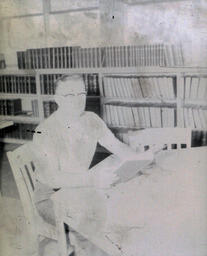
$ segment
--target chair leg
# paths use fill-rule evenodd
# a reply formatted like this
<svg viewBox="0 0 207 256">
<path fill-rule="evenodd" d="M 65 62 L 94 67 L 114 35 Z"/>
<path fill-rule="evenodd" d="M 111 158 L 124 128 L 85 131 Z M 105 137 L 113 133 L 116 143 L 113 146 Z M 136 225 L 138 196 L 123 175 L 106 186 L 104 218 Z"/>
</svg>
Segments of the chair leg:
<svg viewBox="0 0 207 256">
<path fill-rule="evenodd" d="M 58 233 L 58 246 L 59 256 L 68 256 L 67 247 L 66 236 L 65 232 L 64 223 L 60 220 L 61 221 L 57 221 L 57 227 L 59 232 Z"/>
</svg>

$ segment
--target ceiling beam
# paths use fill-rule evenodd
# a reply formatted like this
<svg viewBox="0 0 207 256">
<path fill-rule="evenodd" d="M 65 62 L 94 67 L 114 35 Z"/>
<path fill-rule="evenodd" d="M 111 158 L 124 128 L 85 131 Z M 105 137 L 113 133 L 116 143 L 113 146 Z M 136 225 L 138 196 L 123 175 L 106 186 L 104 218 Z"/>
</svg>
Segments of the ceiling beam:
<svg viewBox="0 0 207 256">
<path fill-rule="evenodd" d="M 1 17 L 0 20 L 17 19 L 19 18 L 23 18 L 34 17 L 41 16 L 44 14 L 42 13 L 34 13 L 32 14 L 18 15 L 13 16 L 9 16 Z"/>
<path fill-rule="evenodd" d="M 43 13 L 37 13 L 21 15 L 10 16 L 0 17 L 0 20 L 16 19 L 20 18 L 24 18 L 40 16 L 44 16 L 46 14 L 60 14 L 76 12 L 88 11 L 99 10 L 99 6 L 88 7 L 84 8 L 71 9 L 56 11 L 51 11 L 50 6 L 50 5 L 43 4 L 45 5 L 45 12 L 43 7 Z M 49 7 L 49 11 L 48 13 L 48 9 Z"/>
<path fill-rule="evenodd" d="M 99 8 L 99 6 L 92 6 L 94 7 L 79 8 L 71 9 L 56 11 L 50 11 L 50 14 L 60 14 L 67 13 L 76 12 L 89 11 L 98 10 Z"/>
<path fill-rule="evenodd" d="M 133 1 L 124 0 L 122 1 L 131 6 L 137 5 L 141 5 L 154 4 L 165 3 L 169 2 L 167 3 L 172 2 L 170 3 L 174 2 L 178 2 L 190 1 L 192 0 L 139 0 L 135 1 L 137 0 Z"/>
</svg>

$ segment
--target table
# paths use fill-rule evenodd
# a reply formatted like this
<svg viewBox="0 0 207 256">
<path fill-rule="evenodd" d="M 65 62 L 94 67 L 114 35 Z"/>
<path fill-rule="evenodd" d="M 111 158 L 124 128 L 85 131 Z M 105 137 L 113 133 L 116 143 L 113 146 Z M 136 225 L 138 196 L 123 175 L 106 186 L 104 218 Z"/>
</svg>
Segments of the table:
<svg viewBox="0 0 207 256">
<path fill-rule="evenodd" d="M 143 170 L 143 175 L 137 177 L 127 182 L 107 190 L 85 189 L 74 190 L 68 199 L 71 203 L 71 210 L 68 224 L 74 229 L 96 245 L 104 250 L 110 255 L 117 256 L 121 255 L 128 256 L 146 255 L 151 256 L 203 256 L 207 255 L 207 188 L 206 184 L 207 170 L 207 147 L 196 148 L 166 151 L 161 152 L 156 158 L 156 164 L 150 168 Z M 100 164 L 101 169 L 110 167 L 114 169 L 116 165 L 113 158 L 109 158 Z"/>
</svg>

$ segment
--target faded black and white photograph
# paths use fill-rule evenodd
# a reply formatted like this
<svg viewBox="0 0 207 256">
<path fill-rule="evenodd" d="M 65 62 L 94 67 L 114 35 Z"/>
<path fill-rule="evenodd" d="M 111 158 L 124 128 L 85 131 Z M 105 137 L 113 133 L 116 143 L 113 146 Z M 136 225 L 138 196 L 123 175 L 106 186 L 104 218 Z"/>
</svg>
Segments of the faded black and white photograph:
<svg viewBox="0 0 207 256">
<path fill-rule="evenodd" d="M 207 0 L 0 0 L 0 202 L 0 255 L 7 256 L 207 256 L 207 36 Z"/>
</svg>

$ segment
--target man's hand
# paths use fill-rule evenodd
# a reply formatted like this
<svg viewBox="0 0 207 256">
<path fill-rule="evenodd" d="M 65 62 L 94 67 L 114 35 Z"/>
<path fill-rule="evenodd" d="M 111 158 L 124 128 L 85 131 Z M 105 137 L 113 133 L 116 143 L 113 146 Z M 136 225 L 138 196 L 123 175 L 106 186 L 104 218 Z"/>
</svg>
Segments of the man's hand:
<svg viewBox="0 0 207 256">
<path fill-rule="evenodd" d="M 107 189 L 112 187 L 119 179 L 119 178 L 113 169 L 113 167 L 110 169 L 106 169 L 101 172 L 100 172 L 95 175 L 94 176 L 94 187 L 101 189 Z"/>
</svg>

